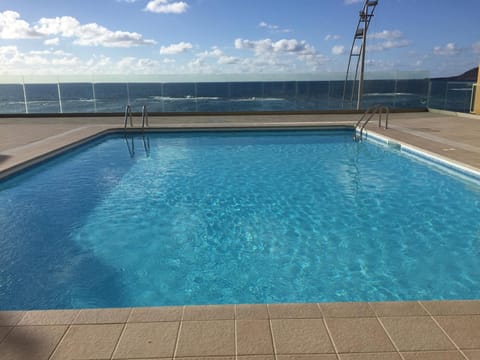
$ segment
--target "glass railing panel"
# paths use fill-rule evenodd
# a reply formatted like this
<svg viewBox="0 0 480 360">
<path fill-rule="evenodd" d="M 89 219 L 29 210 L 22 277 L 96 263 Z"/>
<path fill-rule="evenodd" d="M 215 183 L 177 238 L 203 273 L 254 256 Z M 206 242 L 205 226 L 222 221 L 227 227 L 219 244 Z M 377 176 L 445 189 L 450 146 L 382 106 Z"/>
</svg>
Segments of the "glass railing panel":
<svg viewBox="0 0 480 360">
<path fill-rule="evenodd" d="M 265 82 L 263 86 L 262 111 L 292 111 L 299 110 L 297 87 L 298 82 L 294 81 L 274 81 L 272 82 Z"/>
<path fill-rule="evenodd" d="M 267 111 L 328 111 L 356 109 L 358 82 L 349 81 L 346 85 L 340 74 L 318 74 L 269 74 L 205 75 L 145 76 L 123 75 L 32 76 L 0 79 L 0 112 L 5 113 L 123 113 L 126 105 L 131 104 L 133 112 L 140 112 L 143 105 L 146 105 L 150 113 L 165 112 L 244 112 Z M 401 73 L 383 73 L 381 74 L 367 74 L 364 89 L 363 107 L 378 104 L 399 108 L 417 108 L 425 106 L 425 100 L 428 96 L 428 79 L 423 74 Z M 439 108 L 453 107 L 457 111 L 467 109 L 470 92 L 466 90 L 460 91 L 456 83 L 439 89 L 438 85 L 444 83 L 432 81 L 431 90 L 433 95 L 440 95 L 430 100 L 429 106 Z"/>
<path fill-rule="evenodd" d="M 319 109 L 329 109 L 329 91 L 330 81 L 300 81 L 295 85 L 297 86 L 296 107 L 297 110 L 304 111 Z"/>
<path fill-rule="evenodd" d="M 362 103 L 364 108 L 369 108 L 373 106 L 380 105 L 390 107 L 394 107 L 396 94 L 396 90 L 395 86 L 396 82 L 395 80 L 366 80 L 364 84 L 363 100 Z"/>
<path fill-rule="evenodd" d="M 23 86 L 20 84 L 0 84 L 0 113 L 7 114 L 15 114 L 26 113 L 26 105 L 23 90 Z"/>
<path fill-rule="evenodd" d="M 149 112 L 164 112 L 163 89 L 163 83 L 130 83 L 128 84 L 130 103 L 133 112 L 140 112 L 143 106 L 146 105 Z"/>
<path fill-rule="evenodd" d="M 348 81 L 345 85 L 345 81 L 341 80 L 335 80 L 329 82 L 328 104 L 330 110 L 347 110 L 356 109 L 357 105 L 357 100 L 358 82 Z"/>
<path fill-rule="evenodd" d="M 230 87 L 231 91 L 231 110 L 234 112 L 257 111 L 262 111 L 263 107 L 264 87 L 264 82 L 255 82 L 232 82 Z"/>
<path fill-rule="evenodd" d="M 121 112 L 125 111 L 125 106 L 130 102 L 129 100 L 128 87 L 126 83 L 95 83 L 93 87 L 94 89 L 95 102 L 95 106 L 96 112 L 100 113 Z"/>
<path fill-rule="evenodd" d="M 438 109 L 445 110 L 445 105 L 447 89 L 447 80 L 430 80 L 428 95 L 428 108 Z"/>
<path fill-rule="evenodd" d="M 231 100 L 230 102 L 231 94 L 231 83 L 225 82 L 201 82 L 196 84 L 196 101 L 197 111 L 202 112 L 227 112 L 231 111 Z"/>
<path fill-rule="evenodd" d="M 195 83 L 164 83 L 163 86 L 163 92 L 162 96 L 163 102 L 163 107 L 165 112 L 197 112 L 196 103 L 196 88 Z"/>
<path fill-rule="evenodd" d="M 61 113 L 61 108 L 59 98 L 59 89 L 58 84 L 41 84 L 25 84 L 25 91 L 27 102 L 28 113 Z"/>
<path fill-rule="evenodd" d="M 94 87 L 92 83 L 59 83 L 60 91 L 60 95 L 62 111 L 64 113 L 91 113 L 96 112 L 96 107 L 94 95 Z"/>
<path fill-rule="evenodd" d="M 424 108 L 427 106 L 428 90 L 429 84 L 428 80 L 424 79 L 412 79 L 408 80 L 396 80 L 396 92 L 394 100 L 394 108 Z"/>
<path fill-rule="evenodd" d="M 467 82 L 464 81 L 460 82 L 448 82 L 447 87 L 445 103 L 445 109 L 450 111 L 463 112 L 468 113 L 470 110 L 470 105 L 472 90 L 472 86 L 473 82 Z"/>
</svg>

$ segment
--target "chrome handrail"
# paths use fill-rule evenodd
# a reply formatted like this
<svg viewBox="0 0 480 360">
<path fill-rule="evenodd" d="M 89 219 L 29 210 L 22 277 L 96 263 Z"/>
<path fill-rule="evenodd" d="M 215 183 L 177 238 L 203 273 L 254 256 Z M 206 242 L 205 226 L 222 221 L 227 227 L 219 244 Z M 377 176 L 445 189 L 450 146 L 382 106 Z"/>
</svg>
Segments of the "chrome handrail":
<svg viewBox="0 0 480 360">
<path fill-rule="evenodd" d="M 148 127 L 149 127 L 148 113 L 146 105 L 143 105 L 142 110 L 142 130 L 144 130 L 145 126 Z"/>
<path fill-rule="evenodd" d="M 371 119 L 378 113 L 379 117 L 378 127 L 380 128 L 382 124 L 382 115 L 384 112 L 386 116 L 385 121 L 385 129 L 388 129 L 388 123 L 390 112 L 389 107 L 378 105 L 374 105 L 376 106 L 371 107 L 365 111 L 361 118 L 357 122 L 355 125 L 355 130 L 354 141 L 358 141 L 363 139 L 363 132 L 366 126 Z M 363 123 L 360 128 L 360 133 L 358 137 L 357 133 L 357 129 L 362 122 L 368 115 L 368 117 Z"/>
<path fill-rule="evenodd" d="M 133 127 L 133 123 L 132 110 L 130 105 L 126 105 L 125 110 L 124 128 L 125 130 L 127 127 L 127 123 L 129 117 L 130 120 L 130 126 Z"/>
</svg>

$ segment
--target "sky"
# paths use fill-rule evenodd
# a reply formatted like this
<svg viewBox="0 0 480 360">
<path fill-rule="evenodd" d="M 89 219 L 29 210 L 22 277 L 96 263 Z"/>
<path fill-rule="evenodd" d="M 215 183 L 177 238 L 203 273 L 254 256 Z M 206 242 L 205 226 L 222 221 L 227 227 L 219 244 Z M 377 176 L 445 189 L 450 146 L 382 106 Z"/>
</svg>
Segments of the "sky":
<svg viewBox="0 0 480 360">
<path fill-rule="evenodd" d="M 0 75 L 67 74 L 295 74 L 345 73 L 359 12 L 365 0 L 81 0 L 0 0 Z M 431 77 L 457 75 L 480 64 L 480 0 L 379 0 L 369 30 L 366 71 L 371 72 L 405 72 L 427 71 Z"/>
</svg>

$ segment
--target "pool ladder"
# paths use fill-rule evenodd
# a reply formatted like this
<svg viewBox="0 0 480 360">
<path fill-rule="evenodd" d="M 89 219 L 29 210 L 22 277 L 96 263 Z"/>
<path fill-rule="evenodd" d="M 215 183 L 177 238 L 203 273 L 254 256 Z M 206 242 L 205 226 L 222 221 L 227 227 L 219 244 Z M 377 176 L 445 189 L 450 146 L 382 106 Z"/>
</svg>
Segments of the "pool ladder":
<svg viewBox="0 0 480 360">
<path fill-rule="evenodd" d="M 126 105 L 125 109 L 124 126 L 125 131 L 127 128 L 128 122 L 130 123 L 130 127 L 133 127 L 133 118 L 131 105 Z M 148 113 L 146 105 L 142 105 L 142 131 L 144 131 L 145 127 L 149 127 L 149 124 Z"/>
<path fill-rule="evenodd" d="M 130 123 L 130 127 L 133 127 L 133 122 L 132 109 L 130 105 L 127 105 L 125 109 L 124 128 L 125 132 L 124 133 L 125 140 L 131 158 L 135 157 L 135 149 L 134 136 L 131 136 L 130 142 L 128 138 L 127 127 L 128 123 Z M 144 105 L 142 108 L 142 138 L 146 156 L 149 157 L 150 155 L 150 142 L 148 134 L 144 134 L 145 127 L 149 127 L 149 124 L 147 107 Z"/>
<path fill-rule="evenodd" d="M 353 136 L 354 141 L 361 141 L 363 138 L 363 132 L 366 126 L 373 117 L 377 114 L 379 115 L 378 122 L 379 129 L 382 125 L 382 115 L 384 114 L 386 115 L 385 120 L 385 129 L 388 129 L 388 123 L 390 112 L 389 107 L 378 105 L 374 105 L 376 106 L 371 107 L 365 111 L 361 118 L 359 119 L 355 125 L 355 133 L 354 138 Z M 358 127 L 360 129 L 358 132 Z"/>
</svg>

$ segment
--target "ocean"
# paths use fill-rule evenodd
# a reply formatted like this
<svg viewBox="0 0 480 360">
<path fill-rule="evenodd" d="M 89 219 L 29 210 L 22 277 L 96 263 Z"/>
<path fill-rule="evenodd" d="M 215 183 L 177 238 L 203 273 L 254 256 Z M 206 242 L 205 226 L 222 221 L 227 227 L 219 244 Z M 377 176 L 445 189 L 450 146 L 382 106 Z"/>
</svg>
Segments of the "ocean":
<svg viewBox="0 0 480 360">
<path fill-rule="evenodd" d="M 85 113 L 119 113 L 124 111 L 127 104 L 131 104 L 133 112 L 139 112 L 144 104 L 150 113 L 179 112 L 251 112 L 274 111 L 330 111 L 352 109 L 356 107 L 356 97 L 349 96 L 343 102 L 344 81 L 234 81 L 230 82 L 110 82 L 19 83 L 0 83 L 0 114 Z M 414 109 L 430 107 L 463 112 L 469 112 L 472 82 L 453 82 L 424 79 L 405 80 L 367 80 L 364 87 L 363 108 L 379 104 L 392 108 L 407 109 Z M 347 93 L 351 92 L 353 82 L 348 82 Z"/>
</svg>

